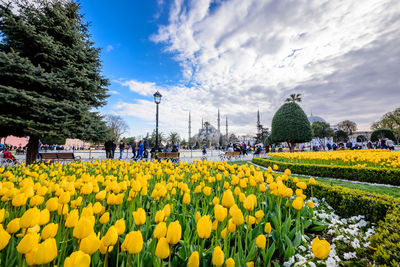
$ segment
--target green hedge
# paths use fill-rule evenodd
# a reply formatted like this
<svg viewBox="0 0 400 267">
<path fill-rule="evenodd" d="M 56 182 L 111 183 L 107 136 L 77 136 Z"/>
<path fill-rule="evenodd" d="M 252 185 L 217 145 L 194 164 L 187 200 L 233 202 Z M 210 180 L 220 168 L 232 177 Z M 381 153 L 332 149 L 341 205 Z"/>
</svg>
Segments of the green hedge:
<svg viewBox="0 0 400 267">
<path fill-rule="evenodd" d="M 325 198 L 326 202 L 334 208 L 337 214 L 343 217 L 347 217 L 360 215 L 364 215 L 367 220 L 377 224 L 376 233 L 370 238 L 371 244 L 371 256 L 377 266 L 400 266 L 400 200 L 389 196 L 366 192 L 361 190 L 344 188 L 346 187 L 328 185 L 317 181 L 316 185 L 312 186 L 313 196 L 319 199 Z M 267 167 L 271 165 L 271 161 L 256 158 L 252 160 L 256 164 Z M 305 194 L 311 197 L 311 187 L 307 187 Z M 295 185 L 289 180 L 288 186 L 295 188 Z M 282 168 L 285 168 L 278 161 L 272 164 L 276 164 Z M 288 167 L 291 171 L 295 172 L 294 170 Z"/>
<path fill-rule="evenodd" d="M 278 165 L 281 170 L 290 169 L 293 173 L 300 174 L 323 177 L 338 178 L 373 183 L 396 185 L 400 185 L 400 170 L 392 170 L 369 167 L 361 168 L 357 168 L 349 166 L 336 166 L 313 164 L 309 164 L 293 163 L 277 161 L 266 159 L 254 158 L 253 161 L 254 163 L 265 166 L 273 166 L 274 164 Z"/>
</svg>

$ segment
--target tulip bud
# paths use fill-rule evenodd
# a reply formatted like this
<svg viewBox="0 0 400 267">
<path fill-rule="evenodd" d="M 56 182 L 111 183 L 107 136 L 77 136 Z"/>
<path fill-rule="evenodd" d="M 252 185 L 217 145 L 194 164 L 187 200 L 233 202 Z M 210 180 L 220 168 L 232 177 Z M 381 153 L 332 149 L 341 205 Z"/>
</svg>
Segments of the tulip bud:
<svg viewBox="0 0 400 267">
<path fill-rule="evenodd" d="M 225 263 L 226 263 L 226 267 L 235 267 L 235 260 L 234 262 L 233 258 L 228 258 Z"/>
<path fill-rule="evenodd" d="M 119 235 L 123 234 L 125 231 L 126 227 L 124 219 L 123 218 L 118 220 L 115 223 L 115 227 L 117 228 L 118 234 Z"/>
<path fill-rule="evenodd" d="M 140 208 L 137 211 L 133 212 L 133 216 L 134 218 L 135 224 L 139 226 L 145 224 L 146 220 L 146 213 L 144 209 Z M 165 215 L 164 211 L 163 212 Z"/>
<path fill-rule="evenodd" d="M 212 223 L 209 215 L 204 215 L 206 216 L 202 216 L 197 223 L 197 231 L 199 238 L 205 239 L 203 238 L 209 238 L 211 233 L 212 227 Z"/>
<path fill-rule="evenodd" d="M 232 191 L 229 189 L 225 191 L 224 191 L 222 199 L 222 205 L 227 208 L 228 208 L 232 207 L 235 203 L 235 202 Z"/>
<path fill-rule="evenodd" d="M 43 225 L 49 222 L 50 218 L 50 213 L 48 209 L 43 209 L 45 210 L 41 210 L 40 213 L 39 225 Z"/>
<path fill-rule="evenodd" d="M 88 217 L 81 217 L 77 223 L 76 224 L 73 231 L 73 236 L 78 239 L 82 239 L 86 237 L 94 231 L 93 229 L 94 225 L 94 220 L 92 220 Z"/>
<path fill-rule="evenodd" d="M 220 222 L 224 221 L 227 216 L 227 209 L 225 208 L 221 205 L 218 204 L 214 206 L 214 213 L 216 220 L 218 220 Z"/>
<path fill-rule="evenodd" d="M 218 267 L 223 265 L 224 261 L 224 253 L 220 247 L 221 246 L 216 246 L 213 251 L 212 262 L 212 264 Z"/>
<path fill-rule="evenodd" d="M 266 237 L 263 235 L 259 235 L 256 239 L 256 244 L 258 248 L 262 250 L 265 249 L 266 243 Z"/>
<path fill-rule="evenodd" d="M 75 210 L 72 210 L 67 216 L 66 222 L 65 223 L 65 227 L 70 228 L 75 227 L 79 219 L 79 212 L 76 208 Z"/>
<path fill-rule="evenodd" d="M 189 258 L 188 263 L 188 267 L 198 267 L 199 265 L 199 253 L 196 251 L 194 251 Z"/>
<path fill-rule="evenodd" d="M 124 251 L 128 251 L 129 254 L 137 254 L 141 252 L 143 248 L 143 239 L 142 235 L 140 231 L 132 231 L 126 235 L 125 239 L 121 246 L 123 250 Z"/>
<path fill-rule="evenodd" d="M 187 205 L 189 204 L 191 200 L 190 195 L 189 193 L 185 193 L 183 197 L 183 202 L 186 206 Z"/>
<path fill-rule="evenodd" d="M 170 253 L 169 243 L 168 242 L 166 238 L 163 237 L 159 239 L 157 243 L 155 253 L 156 257 L 161 258 L 159 259 L 164 259 L 168 257 Z"/>
<path fill-rule="evenodd" d="M 46 207 L 50 212 L 55 211 L 58 209 L 58 198 L 56 197 L 54 197 L 47 200 L 46 205 Z"/>
<path fill-rule="evenodd" d="M 165 236 L 167 232 L 167 227 L 165 222 L 161 222 L 157 224 L 154 230 L 153 234 L 154 238 L 161 239 L 159 238 L 165 237 Z"/>
<path fill-rule="evenodd" d="M 174 244 L 178 243 L 181 238 L 181 233 L 182 231 L 181 226 L 178 220 L 175 221 L 170 223 L 168 227 L 167 234 L 167 240 L 169 244 Z"/>
<path fill-rule="evenodd" d="M 264 229 L 265 233 L 270 234 L 271 232 L 271 225 L 268 221 L 265 225 Z"/>
</svg>

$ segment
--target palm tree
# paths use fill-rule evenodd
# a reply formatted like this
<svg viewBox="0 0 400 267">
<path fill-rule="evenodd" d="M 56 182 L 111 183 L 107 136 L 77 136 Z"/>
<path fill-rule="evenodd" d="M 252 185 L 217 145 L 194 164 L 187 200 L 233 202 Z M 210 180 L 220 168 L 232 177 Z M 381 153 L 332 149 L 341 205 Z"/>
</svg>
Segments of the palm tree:
<svg viewBox="0 0 400 267">
<path fill-rule="evenodd" d="M 169 135 L 168 140 L 171 144 L 172 145 L 173 145 L 179 142 L 179 138 L 180 140 L 178 133 L 176 132 L 171 132 Z"/>
<path fill-rule="evenodd" d="M 285 102 L 288 103 L 292 103 L 301 102 L 302 98 L 301 100 L 301 94 L 291 94 L 289 98 L 286 98 Z"/>
</svg>

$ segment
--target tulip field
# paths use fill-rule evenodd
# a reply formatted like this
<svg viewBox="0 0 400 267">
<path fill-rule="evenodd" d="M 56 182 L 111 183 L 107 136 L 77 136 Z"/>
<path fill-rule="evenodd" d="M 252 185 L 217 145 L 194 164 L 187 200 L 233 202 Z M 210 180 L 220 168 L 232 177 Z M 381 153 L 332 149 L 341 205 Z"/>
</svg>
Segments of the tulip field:
<svg viewBox="0 0 400 267">
<path fill-rule="evenodd" d="M 271 168 L 266 172 L 252 165 L 230 165 L 224 162 L 198 161 L 192 164 L 183 163 L 175 164 L 164 162 L 129 162 L 108 160 L 104 161 L 47 164 L 43 163 L 26 166 L 22 164 L 16 167 L 0 168 L 0 266 L 31 266 L 35 265 L 52 266 L 227 266 L 280 266 L 298 253 L 300 247 L 307 247 L 312 256 L 308 261 L 321 263 L 327 258 L 331 248 L 322 231 L 327 227 L 314 213 L 314 202 L 302 192 L 308 187 L 313 187 L 314 179 L 296 183 L 296 188 L 289 188 L 287 182 L 291 178 L 289 169 L 283 174 L 275 174 Z"/>
<path fill-rule="evenodd" d="M 289 152 L 275 153 L 271 154 L 273 160 L 277 160 L 285 162 L 298 163 L 320 164 L 324 164 L 344 166 L 352 166 L 361 168 L 366 167 L 373 167 L 395 169 L 400 169 L 400 152 L 396 151 L 391 151 L 384 149 L 373 149 L 371 150 L 348 150 L 326 151 L 314 153 L 287 153 Z"/>
</svg>

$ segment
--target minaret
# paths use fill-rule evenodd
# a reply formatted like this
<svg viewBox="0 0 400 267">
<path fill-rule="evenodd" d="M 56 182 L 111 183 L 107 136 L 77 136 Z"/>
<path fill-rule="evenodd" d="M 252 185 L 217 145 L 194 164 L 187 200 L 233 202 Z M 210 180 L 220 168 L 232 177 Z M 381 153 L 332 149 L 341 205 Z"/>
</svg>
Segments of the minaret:
<svg viewBox="0 0 400 267">
<path fill-rule="evenodd" d="M 191 114 L 189 111 L 189 116 L 188 131 L 189 136 L 188 139 L 188 143 L 190 147 L 191 143 L 190 145 L 191 131 Z"/>
<path fill-rule="evenodd" d="M 218 118 L 217 123 L 218 121 L 218 131 L 220 134 L 220 112 L 218 107 Z"/>
<path fill-rule="evenodd" d="M 228 118 L 226 114 L 226 137 L 228 142 L 229 137 L 228 136 Z"/>
<path fill-rule="evenodd" d="M 203 119 L 202 117 L 201 129 L 203 129 L 204 125 Z"/>
<path fill-rule="evenodd" d="M 257 130 L 259 134 L 260 132 L 260 118 L 259 109 L 257 112 Z"/>
</svg>

